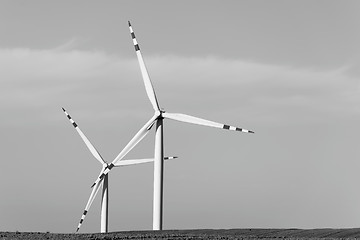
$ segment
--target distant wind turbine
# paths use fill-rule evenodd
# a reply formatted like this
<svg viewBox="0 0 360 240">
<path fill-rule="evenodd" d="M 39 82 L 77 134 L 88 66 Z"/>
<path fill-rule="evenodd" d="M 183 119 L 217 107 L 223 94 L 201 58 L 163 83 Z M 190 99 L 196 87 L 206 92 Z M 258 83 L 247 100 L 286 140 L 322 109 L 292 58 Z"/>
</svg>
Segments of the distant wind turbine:
<svg viewBox="0 0 360 240">
<path fill-rule="evenodd" d="M 107 174 L 103 179 L 103 184 L 101 202 L 101 233 L 105 233 L 108 232 L 108 205 L 109 193 L 108 178 Z M 84 134 L 76 123 L 66 111 L 64 108 L 62 108 L 67 117 L 78 133 L 94 157 L 102 164 L 102 168 L 101 173 L 108 167 L 108 163 L 106 162 Z M 91 205 L 97 194 L 100 188 L 101 183 L 99 181 L 93 188 L 80 221 L 77 228 L 76 232 L 78 232 L 89 210 Z M 119 161 L 113 166 L 118 167 L 132 165 L 153 162 L 155 159 L 138 159 L 134 160 L 127 160 Z M 164 160 L 168 160 L 178 158 L 176 157 L 165 157 Z"/>
<path fill-rule="evenodd" d="M 155 143 L 154 166 L 154 182 L 153 205 L 153 230 L 162 230 L 163 202 L 163 162 L 164 158 L 163 139 L 163 118 L 189 123 L 212 127 L 223 129 L 243 132 L 248 133 L 255 133 L 252 131 L 199 118 L 179 113 L 167 113 L 161 108 L 159 106 L 155 92 L 144 62 L 140 49 L 130 22 L 128 22 L 130 31 L 138 60 L 147 95 L 151 103 L 154 110 L 154 115 L 137 133 L 114 160 L 111 164 L 109 164 L 96 180 L 92 186 L 96 186 L 121 159 L 140 141 L 144 138 L 155 123 L 156 123 Z"/>
</svg>

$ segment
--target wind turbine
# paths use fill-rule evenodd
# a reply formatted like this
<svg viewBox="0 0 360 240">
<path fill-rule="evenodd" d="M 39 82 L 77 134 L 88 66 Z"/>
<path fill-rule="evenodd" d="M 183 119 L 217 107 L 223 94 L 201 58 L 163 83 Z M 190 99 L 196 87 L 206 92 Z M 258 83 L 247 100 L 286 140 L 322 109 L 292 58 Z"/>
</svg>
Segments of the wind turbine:
<svg viewBox="0 0 360 240">
<path fill-rule="evenodd" d="M 108 208 L 109 192 L 108 179 L 108 175 L 106 175 L 103 180 L 103 184 L 101 202 L 101 233 L 105 233 L 108 232 Z M 80 136 L 94 157 L 102 164 L 102 168 L 101 173 L 107 168 L 109 164 L 104 160 L 100 154 L 91 143 L 85 135 L 80 129 L 78 125 L 71 117 L 64 108 L 62 108 L 65 114 Z M 80 221 L 77 228 L 76 232 L 78 232 L 89 210 L 91 205 L 95 198 L 100 188 L 101 184 L 99 181 L 93 188 Z M 155 159 L 137 159 L 133 160 L 127 160 L 119 161 L 113 166 L 118 167 L 132 165 L 153 162 Z M 170 160 L 178 157 L 165 157 L 164 160 Z"/>
<path fill-rule="evenodd" d="M 147 95 L 154 110 L 154 115 L 137 133 L 119 155 L 115 158 L 113 162 L 107 166 L 103 172 L 102 171 L 92 186 L 96 186 L 119 161 L 140 141 L 144 138 L 155 123 L 156 123 L 154 162 L 154 177 L 153 210 L 153 230 L 162 230 L 163 204 L 163 174 L 164 170 L 163 165 L 164 154 L 163 143 L 163 119 L 169 119 L 178 121 L 188 123 L 223 129 L 248 133 L 255 133 L 252 131 L 207 120 L 180 113 L 170 113 L 166 112 L 159 106 L 155 92 L 142 56 L 139 45 L 136 39 L 135 34 L 129 21 L 128 23 L 130 31 L 138 60 Z"/>
</svg>

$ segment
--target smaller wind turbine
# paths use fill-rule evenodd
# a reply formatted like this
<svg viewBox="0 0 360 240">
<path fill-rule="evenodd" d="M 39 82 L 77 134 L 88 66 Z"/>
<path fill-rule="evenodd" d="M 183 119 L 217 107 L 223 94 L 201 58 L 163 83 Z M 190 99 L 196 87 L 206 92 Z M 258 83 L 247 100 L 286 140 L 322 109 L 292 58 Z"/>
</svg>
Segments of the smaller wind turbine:
<svg viewBox="0 0 360 240">
<path fill-rule="evenodd" d="M 108 232 L 108 206 L 109 192 L 108 179 L 108 175 L 106 175 L 103 180 L 103 184 L 101 202 L 101 232 L 103 233 Z M 102 165 L 101 173 L 107 168 L 109 164 L 104 160 L 100 154 L 91 143 L 85 135 L 80 129 L 76 123 L 66 111 L 64 108 L 62 108 L 67 117 L 78 133 L 92 154 Z M 98 182 L 93 188 L 80 221 L 77 228 L 76 232 L 78 232 L 89 210 L 91 205 L 95 198 L 101 186 L 101 182 Z M 119 161 L 113 166 L 118 167 L 132 165 L 152 162 L 155 160 L 153 159 L 145 159 L 125 160 Z M 165 157 L 164 160 L 170 160 L 178 157 Z"/>
</svg>

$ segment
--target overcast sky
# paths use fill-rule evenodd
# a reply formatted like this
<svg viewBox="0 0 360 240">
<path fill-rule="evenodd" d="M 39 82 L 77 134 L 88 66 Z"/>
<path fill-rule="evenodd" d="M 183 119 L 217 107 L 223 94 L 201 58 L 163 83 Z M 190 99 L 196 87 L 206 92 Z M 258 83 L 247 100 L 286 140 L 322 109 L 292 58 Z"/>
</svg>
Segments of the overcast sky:
<svg viewBox="0 0 360 240">
<path fill-rule="evenodd" d="M 164 203 L 164 229 L 217 228 L 330 228 L 358 227 L 360 223 L 360 158 L 359 142 L 360 98 L 360 1 L 103 1 L 20 1 L 0 0 L 0 139 L 1 151 L 0 172 L 1 178 L 0 231 L 33 231 L 74 232 L 91 191 L 90 187 L 101 169 L 60 108 L 66 109 L 106 160 L 111 162 L 138 130 L 152 115 L 152 108 L 146 94 L 127 23 L 131 21 L 160 104 L 166 111 L 183 113 L 255 131 L 251 134 L 214 129 L 166 120 L 164 124 L 165 155 L 180 157 L 165 164 Z M 114 169 L 110 174 L 110 231 L 152 229 L 153 164 Z M 100 230 L 100 199 L 98 195 L 82 227 L 80 232 L 96 232 Z M 154 135 L 153 130 L 126 158 L 153 157 Z"/>
</svg>

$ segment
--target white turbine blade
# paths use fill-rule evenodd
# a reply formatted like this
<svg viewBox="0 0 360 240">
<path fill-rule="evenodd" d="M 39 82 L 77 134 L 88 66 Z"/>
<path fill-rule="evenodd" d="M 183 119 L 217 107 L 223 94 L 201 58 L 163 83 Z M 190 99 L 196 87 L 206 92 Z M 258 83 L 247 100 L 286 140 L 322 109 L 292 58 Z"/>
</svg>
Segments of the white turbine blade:
<svg viewBox="0 0 360 240">
<path fill-rule="evenodd" d="M 143 59 L 141 54 L 140 49 L 135 36 L 134 32 L 130 23 L 130 21 L 128 21 L 130 31 L 138 60 L 145 87 L 148 97 L 155 111 L 159 111 L 160 110 L 159 106 L 154 89 L 148 73 Z"/>
<path fill-rule="evenodd" d="M 99 191 L 101 184 L 101 182 L 98 182 L 94 187 L 92 190 L 91 194 L 86 205 L 85 209 L 83 213 L 80 221 L 77 228 L 76 232 L 78 232 L 85 218 L 88 211 L 89 211 L 90 207 L 94 200 L 98 191 Z"/>
<path fill-rule="evenodd" d="M 115 165 L 115 167 L 126 166 L 138 164 L 147 163 L 153 162 L 155 160 L 152 158 L 148 159 L 140 159 L 128 160 L 124 160 L 118 161 Z M 175 159 L 178 157 L 164 157 L 164 160 L 170 160 Z"/>
<path fill-rule="evenodd" d="M 255 133 L 252 131 L 241 128 L 235 127 L 228 125 L 223 124 L 207 120 L 191 116 L 183 114 L 175 113 L 166 113 L 166 112 L 161 115 L 165 118 L 166 118 L 178 121 L 195 124 L 212 127 L 224 129 L 249 133 Z"/>
<path fill-rule="evenodd" d="M 115 167 L 126 166 L 138 164 L 147 163 L 153 162 L 155 160 L 152 158 L 150 159 L 142 159 L 128 160 L 124 160 L 118 161 L 115 165 Z"/>
<path fill-rule="evenodd" d="M 106 163 L 103 159 L 99 153 L 91 143 L 85 135 L 80 129 L 76 123 L 66 111 L 63 107 L 62 109 L 67 117 L 74 127 L 92 154 L 102 165 L 107 164 Z"/>
<path fill-rule="evenodd" d="M 112 162 L 112 163 L 108 165 L 93 184 L 91 187 L 92 187 L 104 177 L 115 165 L 119 161 L 134 147 L 146 136 L 156 120 L 159 115 L 159 111 L 136 133 L 136 134 L 125 147 L 119 154 Z"/>
</svg>

